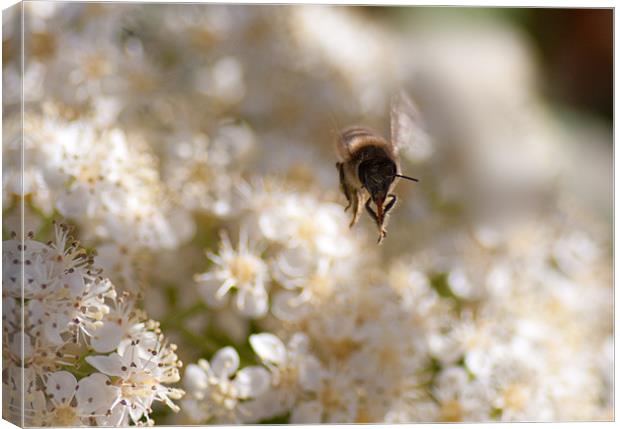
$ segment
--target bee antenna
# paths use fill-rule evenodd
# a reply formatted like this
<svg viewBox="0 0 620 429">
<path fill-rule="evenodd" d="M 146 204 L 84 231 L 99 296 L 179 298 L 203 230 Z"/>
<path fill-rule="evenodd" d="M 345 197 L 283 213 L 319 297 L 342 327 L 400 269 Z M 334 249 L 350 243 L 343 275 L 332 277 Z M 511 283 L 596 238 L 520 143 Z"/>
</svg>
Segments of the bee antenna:
<svg viewBox="0 0 620 429">
<path fill-rule="evenodd" d="M 417 182 L 419 182 L 419 180 L 418 179 L 403 175 L 397 174 L 394 176 L 406 179 Z"/>
</svg>

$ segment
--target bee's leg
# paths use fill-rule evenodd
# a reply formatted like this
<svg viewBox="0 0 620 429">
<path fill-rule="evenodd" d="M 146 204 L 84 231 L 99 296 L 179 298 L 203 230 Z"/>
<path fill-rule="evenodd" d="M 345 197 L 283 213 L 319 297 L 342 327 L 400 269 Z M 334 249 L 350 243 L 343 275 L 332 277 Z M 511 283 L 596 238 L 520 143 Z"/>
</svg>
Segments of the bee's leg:
<svg viewBox="0 0 620 429">
<path fill-rule="evenodd" d="M 372 201 L 371 197 L 370 199 L 369 197 L 365 204 L 365 207 L 370 216 L 372 217 L 379 227 L 379 221 L 377 215 L 373 210 L 370 205 Z"/>
<path fill-rule="evenodd" d="M 391 199 L 387 204 L 384 209 L 385 216 L 391 210 L 397 201 L 397 199 L 396 195 L 392 194 L 390 194 L 389 193 L 388 198 L 392 198 Z"/>
<path fill-rule="evenodd" d="M 372 201 L 371 197 L 365 202 L 365 207 L 370 216 L 373 218 L 378 227 L 380 232 L 379 233 L 378 243 L 381 243 L 383 239 L 386 235 L 387 234 L 385 229 L 382 224 L 379 223 L 379 220 L 377 215 L 372 209 L 370 205 Z M 392 205 L 395 200 L 394 199 L 391 201 Z"/>
<path fill-rule="evenodd" d="M 337 163 L 336 166 L 338 168 L 339 172 L 339 176 L 341 188 L 344 194 L 347 199 L 348 205 L 344 208 L 345 213 L 351 206 L 352 201 L 351 200 L 350 190 L 345 181 L 344 168 L 342 163 Z"/>
<path fill-rule="evenodd" d="M 355 190 L 352 194 L 352 200 L 351 198 L 353 215 L 352 221 L 351 221 L 349 226 L 352 227 L 355 225 L 358 220 L 361 213 L 361 207 L 359 203 L 360 201 L 360 195 L 359 191 Z"/>
</svg>

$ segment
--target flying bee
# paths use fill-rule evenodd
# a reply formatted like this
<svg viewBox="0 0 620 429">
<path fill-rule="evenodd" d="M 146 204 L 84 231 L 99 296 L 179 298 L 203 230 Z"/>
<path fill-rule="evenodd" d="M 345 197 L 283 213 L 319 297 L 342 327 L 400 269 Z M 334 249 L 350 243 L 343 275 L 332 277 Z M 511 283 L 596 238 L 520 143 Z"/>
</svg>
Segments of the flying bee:
<svg viewBox="0 0 620 429">
<path fill-rule="evenodd" d="M 399 149 L 419 138 L 426 138 L 426 134 L 422 131 L 418 112 L 413 103 L 405 93 L 401 92 L 392 100 L 390 123 L 390 140 L 385 139 L 372 129 L 360 126 L 354 126 L 346 129 L 339 134 L 337 141 L 337 148 L 340 160 L 336 165 L 338 170 L 341 188 L 348 202 L 345 211 L 352 207 L 353 217 L 349 227 L 354 227 L 362 211 L 362 202 L 368 213 L 379 229 L 378 244 L 386 237 L 386 217 L 397 201 L 397 197 L 392 193 L 399 178 L 418 182 L 418 179 L 401 174 L 399 154 Z M 376 211 L 370 206 L 374 203 Z"/>
</svg>

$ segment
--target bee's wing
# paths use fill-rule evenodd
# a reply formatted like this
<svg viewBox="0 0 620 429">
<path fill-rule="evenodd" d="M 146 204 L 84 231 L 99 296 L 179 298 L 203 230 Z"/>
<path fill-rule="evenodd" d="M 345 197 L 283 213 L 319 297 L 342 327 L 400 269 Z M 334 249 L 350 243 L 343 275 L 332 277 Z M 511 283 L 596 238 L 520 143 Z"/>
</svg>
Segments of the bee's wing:
<svg viewBox="0 0 620 429">
<path fill-rule="evenodd" d="M 423 119 L 417 106 L 406 92 L 402 90 L 393 96 L 391 104 L 391 140 L 396 151 L 402 153 L 413 161 L 422 161 L 427 159 L 433 154 L 433 144 L 431 138 L 424 125 Z"/>
</svg>

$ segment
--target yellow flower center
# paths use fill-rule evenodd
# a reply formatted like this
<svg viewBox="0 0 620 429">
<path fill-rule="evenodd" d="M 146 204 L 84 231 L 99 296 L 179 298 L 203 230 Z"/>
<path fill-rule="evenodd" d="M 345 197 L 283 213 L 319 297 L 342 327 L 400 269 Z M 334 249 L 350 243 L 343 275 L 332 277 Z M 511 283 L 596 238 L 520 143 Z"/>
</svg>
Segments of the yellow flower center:
<svg viewBox="0 0 620 429">
<path fill-rule="evenodd" d="M 279 386 L 284 388 L 284 390 L 288 390 L 294 388 L 298 385 L 298 377 L 299 379 L 298 367 L 295 365 L 289 365 L 280 372 Z"/>
<path fill-rule="evenodd" d="M 511 409 L 518 410 L 523 409 L 527 401 L 528 396 L 526 387 L 520 383 L 516 383 L 511 385 L 505 389 L 502 396 L 506 407 Z"/>
<path fill-rule="evenodd" d="M 255 257 L 248 255 L 240 255 L 233 260 L 230 265 L 230 270 L 233 277 L 241 284 L 250 284 L 255 280 L 258 273 L 258 262 Z"/>
<path fill-rule="evenodd" d="M 87 183 L 92 189 L 97 183 L 102 181 L 104 177 L 102 173 L 99 168 L 93 165 L 87 166 L 82 166 L 77 174 L 76 179 L 81 183 Z"/>
<path fill-rule="evenodd" d="M 319 231 L 319 227 L 315 221 L 312 217 L 306 217 L 301 220 L 297 230 L 298 236 L 301 240 L 308 242 L 313 241 Z"/>
<path fill-rule="evenodd" d="M 107 73 L 108 69 L 108 64 L 106 60 L 102 56 L 98 55 L 93 55 L 88 57 L 85 61 L 84 68 L 88 77 L 92 79 L 99 79 Z"/>
<path fill-rule="evenodd" d="M 451 400 L 442 404 L 441 411 L 441 421 L 446 422 L 457 422 L 462 421 L 463 415 L 463 410 L 461 404 L 456 400 Z"/>
<path fill-rule="evenodd" d="M 153 76 L 151 76 L 145 73 L 137 73 L 129 75 L 129 80 L 133 86 L 134 89 L 139 92 L 147 92 L 151 91 L 157 87 L 157 83 Z"/>
<path fill-rule="evenodd" d="M 217 35 L 213 31 L 203 27 L 195 27 L 190 29 L 190 40 L 197 48 L 201 49 L 208 48 L 212 47 L 217 40 Z"/>
<path fill-rule="evenodd" d="M 313 275 L 308 281 L 308 285 L 313 294 L 319 297 L 324 298 L 329 296 L 332 290 L 331 283 L 326 276 L 318 275 Z"/>
<path fill-rule="evenodd" d="M 121 396 L 125 398 L 145 398 L 153 395 L 153 386 L 155 386 L 159 383 L 156 378 L 142 374 L 134 374 L 124 381 L 119 379 L 116 384 L 120 384 L 121 392 Z"/>
<path fill-rule="evenodd" d="M 328 386 L 321 392 L 321 401 L 323 406 L 325 410 L 337 410 L 343 407 L 344 403 L 341 393 L 336 390 Z"/>
<path fill-rule="evenodd" d="M 338 341 L 326 341 L 326 348 L 331 354 L 334 357 L 338 360 L 345 360 L 354 352 L 359 349 L 360 345 L 356 342 L 352 340 L 345 339 Z"/>
<path fill-rule="evenodd" d="M 211 160 L 207 160 L 207 156 L 205 154 L 203 162 L 196 162 L 189 167 L 187 174 L 187 182 L 199 182 L 212 183 L 216 175 L 216 174 L 212 167 L 207 163 Z"/>
<path fill-rule="evenodd" d="M 56 408 L 53 413 L 52 422 L 52 426 L 75 426 L 81 424 L 74 408 L 68 405 L 64 405 Z"/>
<path fill-rule="evenodd" d="M 210 384 L 212 389 L 211 398 L 215 403 L 224 408 L 230 410 L 234 409 L 237 403 L 237 393 L 232 383 L 224 381 L 218 379 L 214 379 Z"/>
<path fill-rule="evenodd" d="M 357 411 L 357 414 L 355 422 L 358 423 L 372 423 L 373 421 L 372 417 L 371 416 L 368 412 L 365 406 Z"/>
<path fill-rule="evenodd" d="M 400 365 L 400 353 L 398 349 L 389 345 L 385 345 L 379 353 L 379 357 L 380 361 L 383 365 L 388 368 L 392 368 Z"/>
</svg>

